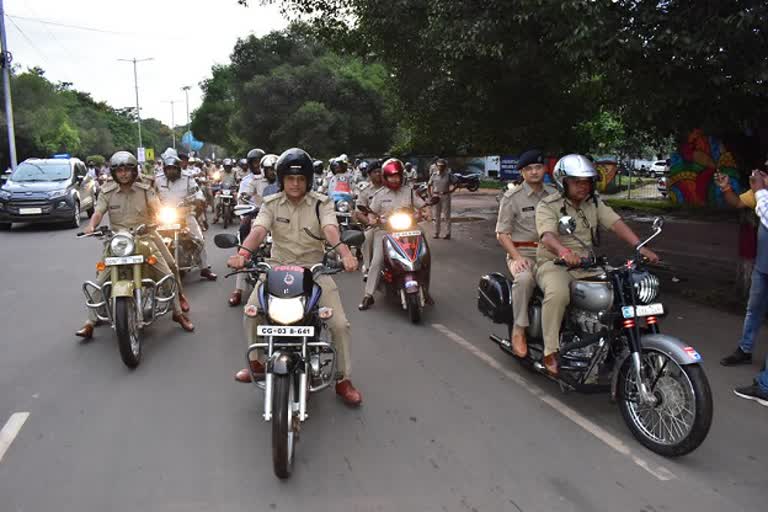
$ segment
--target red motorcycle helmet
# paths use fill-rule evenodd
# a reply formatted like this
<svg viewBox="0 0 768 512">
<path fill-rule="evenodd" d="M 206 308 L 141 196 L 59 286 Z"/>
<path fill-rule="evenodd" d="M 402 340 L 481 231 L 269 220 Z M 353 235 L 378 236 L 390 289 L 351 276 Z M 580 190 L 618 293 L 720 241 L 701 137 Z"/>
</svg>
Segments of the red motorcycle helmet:
<svg viewBox="0 0 768 512">
<path fill-rule="evenodd" d="M 393 158 L 389 158 L 382 166 L 382 177 L 384 185 L 391 190 L 398 190 L 402 186 L 404 179 L 404 165 L 400 160 Z M 392 183 L 389 178 L 393 176 L 399 176 L 399 180 L 395 183 Z"/>
</svg>

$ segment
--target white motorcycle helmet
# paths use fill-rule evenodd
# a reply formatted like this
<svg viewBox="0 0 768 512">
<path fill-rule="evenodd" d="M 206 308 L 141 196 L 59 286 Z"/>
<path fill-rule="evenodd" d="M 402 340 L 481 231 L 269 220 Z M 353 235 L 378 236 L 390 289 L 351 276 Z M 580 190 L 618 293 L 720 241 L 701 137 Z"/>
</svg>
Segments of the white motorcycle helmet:
<svg viewBox="0 0 768 512">
<path fill-rule="evenodd" d="M 582 155 L 576 154 L 568 154 L 559 159 L 554 168 L 553 173 L 553 177 L 558 188 L 563 194 L 565 191 L 565 180 L 568 178 L 588 178 L 592 179 L 594 189 L 594 183 L 598 178 L 598 173 L 591 160 Z"/>
</svg>

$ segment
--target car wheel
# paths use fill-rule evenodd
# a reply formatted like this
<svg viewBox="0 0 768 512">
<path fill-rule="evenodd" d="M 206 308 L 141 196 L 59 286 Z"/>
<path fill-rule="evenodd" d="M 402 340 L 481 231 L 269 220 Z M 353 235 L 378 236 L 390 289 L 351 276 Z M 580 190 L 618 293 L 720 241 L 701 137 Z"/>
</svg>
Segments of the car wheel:
<svg viewBox="0 0 768 512">
<path fill-rule="evenodd" d="M 79 228 L 80 224 L 81 216 L 80 205 L 79 201 L 75 201 L 73 216 L 70 222 L 69 221 L 69 226 L 73 228 Z"/>
</svg>

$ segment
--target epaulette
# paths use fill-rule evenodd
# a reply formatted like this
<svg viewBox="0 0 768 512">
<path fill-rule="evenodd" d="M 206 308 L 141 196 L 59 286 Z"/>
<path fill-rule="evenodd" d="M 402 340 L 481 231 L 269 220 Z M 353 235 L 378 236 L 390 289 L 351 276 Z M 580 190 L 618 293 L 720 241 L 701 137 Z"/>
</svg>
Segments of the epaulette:
<svg viewBox="0 0 768 512">
<path fill-rule="evenodd" d="M 556 202 L 563 199 L 563 195 L 559 192 L 555 192 L 545 197 L 542 201 L 543 202 L 548 204 Z"/>
<path fill-rule="evenodd" d="M 505 197 L 510 197 L 518 193 L 523 188 L 522 185 L 516 185 L 512 188 L 507 190 L 503 195 Z"/>
<path fill-rule="evenodd" d="M 102 186 L 101 191 L 103 193 L 107 193 L 112 192 L 118 189 L 119 187 L 117 183 L 113 181 L 111 181 Z"/>
<path fill-rule="evenodd" d="M 148 183 L 144 182 L 140 180 L 138 180 L 134 182 L 134 186 L 144 190 L 150 190 L 152 189 L 152 185 Z"/>
<path fill-rule="evenodd" d="M 272 194 L 268 196 L 262 200 L 262 204 L 266 204 L 274 201 L 284 196 L 284 192 L 279 192 L 281 193 Z"/>
<path fill-rule="evenodd" d="M 330 200 L 330 197 L 326 195 L 319 193 L 315 191 L 310 191 L 309 193 L 310 197 L 311 197 L 318 200 L 322 203 L 324 203 Z"/>
</svg>

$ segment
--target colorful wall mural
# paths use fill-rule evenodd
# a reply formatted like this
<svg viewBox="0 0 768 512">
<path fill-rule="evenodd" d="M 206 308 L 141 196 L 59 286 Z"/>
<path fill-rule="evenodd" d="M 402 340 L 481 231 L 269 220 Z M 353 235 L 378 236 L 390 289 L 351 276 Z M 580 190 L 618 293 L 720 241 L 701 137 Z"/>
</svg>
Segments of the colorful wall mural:
<svg viewBox="0 0 768 512">
<path fill-rule="evenodd" d="M 702 130 L 696 129 L 689 134 L 684 143 L 680 145 L 678 152 L 672 155 L 670 165 L 670 174 L 668 178 L 668 185 L 669 197 L 673 203 L 697 206 L 725 206 L 723 194 L 713 180 L 716 169 L 730 177 L 731 186 L 736 193 L 742 192 L 743 188 L 739 181 L 739 174 L 734 156 L 718 138 L 705 135 Z"/>
<path fill-rule="evenodd" d="M 618 187 L 615 179 L 618 171 L 618 165 L 616 161 L 612 160 L 600 160 L 595 162 L 595 166 L 600 176 L 597 186 L 598 192 L 605 194 L 613 194 L 618 192 Z"/>
</svg>

